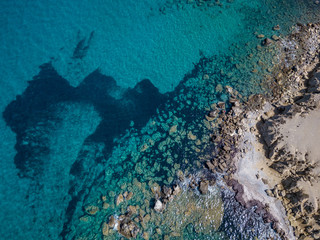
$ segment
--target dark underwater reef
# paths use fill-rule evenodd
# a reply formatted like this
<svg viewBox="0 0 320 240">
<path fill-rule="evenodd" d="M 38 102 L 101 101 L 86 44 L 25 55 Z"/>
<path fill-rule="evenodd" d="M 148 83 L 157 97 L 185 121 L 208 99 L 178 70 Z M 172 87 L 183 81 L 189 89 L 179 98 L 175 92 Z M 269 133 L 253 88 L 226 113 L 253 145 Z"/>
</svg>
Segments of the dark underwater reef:
<svg viewBox="0 0 320 240">
<path fill-rule="evenodd" d="M 121 90 L 112 77 L 105 76 L 97 70 L 86 77 L 78 87 L 71 87 L 67 80 L 59 75 L 49 62 L 40 66 L 40 73 L 29 82 L 27 89 L 6 107 L 3 116 L 7 124 L 16 134 L 16 143 L 15 147 L 17 151 L 14 161 L 20 176 L 34 178 L 43 171 L 42 167 L 43 156 L 49 153 L 49 147 L 46 141 L 46 130 L 40 133 L 36 131 L 38 125 L 43 125 L 42 129 L 53 127 L 57 121 L 61 121 L 54 114 L 54 109 L 57 104 L 68 102 L 77 102 L 81 103 L 92 104 L 102 119 L 102 120 L 94 133 L 86 139 L 86 141 L 105 142 L 105 147 L 104 152 L 107 157 L 113 146 L 113 139 L 123 133 L 130 127 L 130 122 L 133 121 L 136 128 L 143 127 L 150 118 L 156 111 L 157 107 L 167 99 L 166 95 L 159 93 L 158 89 L 148 80 L 143 80 L 136 85 L 133 89 L 129 88 L 122 91 L 121 99 L 117 99 L 112 96 L 112 92 Z M 78 168 L 80 166 L 74 166 L 73 169 Z"/>
<path fill-rule="evenodd" d="M 77 87 L 71 86 L 67 80 L 60 76 L 50 63 L 41 65 L 39 74 L 29 81 L 27 89 L 8 105 L 2 113 L 6 123 L 16 135 L 16 143 L 15 148 L 17 152 L 14 159 L 20 177 L 33 179 L 36 188 L 41 188 L 41 177 L 45 177 L 46 171 L 45 162 L 48 158 L 50 151 L 48 140 L 51 131 L 62 121 L 56 113 L 56 109 L 63 104 L 80 103 L 93 105 L 101 118 L 100 123 L 93 134 L 89 135 L 82 146 L 91 146 L 92 151 L 100 152 L 97 154 L 87 151 L 85 147 L 80 151 L 70 170 L 70 184 L 68 193 L 70 200 L 64 212 L 64 225 L 60 237 L 65 239 L 70 231 L 71 222 L 78 205 L 87 198 L 91 188 L 103 182 L 104 172 L 100 168 L 110 155 L 114 146 L 114 139 L 125 133 L 134 121 L 134 127 L 139 131 L 156 112 L 173 99 L 180 90 L 186 88 L 182 85 L 190 78 L 196 77 L 203 69 L 209 60 L 203 56 L 191 72 L 186 74 L 184 78 L 172 92 L 161 94 L 155 86 L 147 79 L 141 81 L 133 88 L 124 89 L 118 86 L 113 78 L 102 74 L 97 70 L 88 75 Z M 103 143 L 102 156 L 100 150 L 95 149 L 95 143 Z"/>
</svg>

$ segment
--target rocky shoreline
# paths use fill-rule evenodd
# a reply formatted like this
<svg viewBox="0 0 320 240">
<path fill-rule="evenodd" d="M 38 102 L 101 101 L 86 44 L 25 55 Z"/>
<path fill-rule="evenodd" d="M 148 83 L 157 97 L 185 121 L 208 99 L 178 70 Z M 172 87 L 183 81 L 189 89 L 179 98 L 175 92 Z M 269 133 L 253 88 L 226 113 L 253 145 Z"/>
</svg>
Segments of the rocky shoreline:
<svg viewBox="0 0 320 240">
<path fill-rule="evenodd" d="M 316 146 L 320 141 L 320 133 L 317 125 L 320 121 L 320 69 L 319 65 L 320 41 L 320 24 L 312 24 L 304 25 L 298 24 L 295 31 L 288 37 L 280 41 L 279 46 L 281 50 L 279 69 L 269 83 L 272 94 L 251 96 L 246 102 L 240 102 L 232 88 L 228 88 L 230 104 L 234 105 L 226 115 L 223 111 L 217 120 L 220 125 L 218 133 L 212 136 L 214 143 L 219 149 L 218 153 L 214 159 L 206 162 L 206 167 L 213 172 L 223 174 L 227 184 L 237 192 L 236 199 L 246 207 L 257 206 L 257 210 L 263 217 L 265 222 L 273 222 L 274 229 L 285 239 L 320 239 L 320 211 L 318 207 L 320 200 L 320 176 L 319 163 L 320 155 Z"/>
<path fill-rule="evenodd" d="M 235 193 L 234 197 L 243 207 L 255 209 L 255 213 L 266 223 L 271 223 L 278 236 L 271 229 L 265 239 L 302 239 L 319 239 L 320 231 L 320 170 L 319 165 L 320 153 L 317 149 L 317 144 L 320 140 L 320 132 L 316 126 L 320 121 L 320 23 L 304 25 L 298 24 L 295 31 L 287 37 L 271 43 L 280 50 L 279 63 L 275 68 L 274 75 L 264 84 L 269 86 L 270 92 L 264 95 L 253 95 L 248 98 L 242 96 L 233 88 L 226 86 L 225 91 L 228 96 L 228 101 L 210 105 L 211 109 L 204 118 L 212 132 L 210 138 L 215 147 L 211 160 L 202 160 L 204 169 L 196 173 L 184 173 L 179 169 L 174 184 L 163 186 L 150 182 L 151 196 L 152 200 L 145 199 L 145 208 L 138 205 L 126 204 L 127 208 L 123 208 L 120 214 L 113 214 L 102 222 L 100 229 L 104 239 L 109 238 L 115 231 L 127 238 L 135 238 L 140 235 L 143 239 L 159 239 L 163 234 L 165 239 L 182 237 L 182 231 L 192 222 L 196 232 L 211 234 L 218 230 L 223 220 L 224 208 L 221 196 L 222 189 L 227 188 Z M 127 191 L 114 197 L 116 206 L 126 203 L 132 198 L 134 193 Z M 95 208 L 90 207 L 86 212 L 90 215 L 96 214 Z M 106 196 L 102 196 L 103 209 L 108 209 L 106 202 Z M 148 230 L 148 224 L 154 226 L 153 233 Z M 142 184 L 137 181 L 137 186 Z M 266 40 L 262 40 L 262 46 Z"/>
</svg>

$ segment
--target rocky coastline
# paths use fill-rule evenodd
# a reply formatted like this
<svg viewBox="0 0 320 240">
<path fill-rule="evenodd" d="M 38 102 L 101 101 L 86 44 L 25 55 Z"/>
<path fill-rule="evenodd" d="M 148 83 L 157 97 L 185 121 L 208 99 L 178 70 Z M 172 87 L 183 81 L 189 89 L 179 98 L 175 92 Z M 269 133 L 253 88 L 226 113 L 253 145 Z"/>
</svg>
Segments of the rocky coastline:
<svg viewBox="0 0 320 240">
<path fill-rule="evenodd" d="M 320 24 L 298 24 L 295 31 L 289 36 L 278 43 L 281 50 L 279 69 L 270 80 L 271 95 L 256 95 L 249 97 L 248 101 L 240 102 L 231 87 L 227 89 L 230 95 L 229 101 L 233 106 L 227 114 L 223 112 L 217 120 L 220 124 L 218 133 L 212 136 L 212 140 L 219 150 L 215 158 L 206 162 L 206 167 L 213 172 L 222 174 L 226 182 L 236 193 L 236 199 L 245 207 L 257 206 L 256 211 L 262 215 L 265 222 L 272 222 L 274 228 L 283 239 L 320 239 L 320 210 L 318 206 L 320 202 L 320 177 L 319 162 L 320 156 L 317 145 L 320 141 L 320 134 L 318 126 L 320 122 L 320 68 L 319 64 L 320 42 Z"/>
<path fill-rule="evenodd" d="M 155 239 L 165 233 L 164 240 L 180 236 L 188 224 L 193 223 L 196 232 L 211 233 L 217 230 L 222 222 L 224 208 L 220 193 L 220 189 L 227 188 L 235 193 L 234 198 L 245 208 L 255 208 L 255 213 L 262 217 L 264 223 L 270 223 L 281 239 L 320 239 L 320 166 L 320 153 L 316 144 L 320 142 L 320 132 L 317 125 L 320 121 L 320 23 L 303 25 L 298 24 L 292 34 L 285 38 L 272 42 L 280 50 L 279 63 L 268 80 L 269 93 L 253 95 L 248 98 L 241 96 L 238 91 L 229 86 L 224 87 L 229 101 L 213 104 L 205 119 L 212 128 L 211 141 L 215 149 L 210 160 L 203 160 L 203 170 L 196 173 L 184 173 L 179 169 L 174 184 L 163 186 L 156 184 L 150 184 L 152 201 L 145 199 L 146 210 L 137 205 L 128 205 L 121 215 L 114 214 L 105 219 L 99 228 L 105 240 L 116 231 L 126 238 L 135 238 L 139 235 L 148 240 L 152 235 Z M 128 201 L 133 197 L 132 191 L 114 196 L 116 206 Z M 90 216 L 96 213 L 95 209 L 91 208 L 85 210 Z M 148 232 L 147 224 L 154 226 L 154 232 Z M 101 201 L 105 202 L 107 196 L 103 196 Z M 262 46 L 267 41 L 262 40 Z"/>
</svg>

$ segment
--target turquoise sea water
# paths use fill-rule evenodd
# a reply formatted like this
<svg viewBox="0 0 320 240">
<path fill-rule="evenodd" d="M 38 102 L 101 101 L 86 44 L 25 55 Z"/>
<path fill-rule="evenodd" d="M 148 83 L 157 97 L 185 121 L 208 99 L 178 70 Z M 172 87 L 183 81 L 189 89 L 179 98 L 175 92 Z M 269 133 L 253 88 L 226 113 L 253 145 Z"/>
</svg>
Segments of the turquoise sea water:
<svg viewBox="0 0 320 240">
<path fill-rule="evenodd" d="M 121 1 L 98 0 L 90 1 L 0 1 L 0 31 L 1 69 L 0 106 L 2 114 L 0 121 L 1 134 L 0 155 L 2 160 L 0 189 L 1 235 L 3 239 L 121 239 L 117 232 L 102 237 L 101 224 L 112 215 L 118 216 L 124 213 L 128 205 L 139 206 L 139 215 L 152 217 L 141 229 L 149 234 L 150 239 L 162 239 L 166 237 L 180 239 L 264 239 L 271 236 L 277 237 L 270 227 L 252 209 L 244 210 L 232 200 L 232 193 L 226 192 L 218 185 L 204 201 L 195 191 L 186 196 L 195 201 L 201 212 L 201 206 L 209 206 L 219 212 L 222 203 L 224 210 L 210 225 L 196 225 L 200 218 L 188 217 L 177 214 L 180 225 L 174 227 L 170 213 L 160 217 L 150 210 L 154 204 L 154 196 L 150 189 L 156 186 L 173 184 L 181 173 L 198 175 L 203 162 L 212 158 L 215 151 L 209 140 L 214 128 L 204 117 L 212 104 L 229 99 L 224 87 L 229 84 L 244 97 L 254 93 L 268 92 L 263 80 L 277 64 L 277 52 L 274 46 L 261 47 L 260 33 L 270 38 L 275 34 L 280 37 L 288 34 L 295 23 L 319 20 L 319 6 L 310 1 L 237 0 L 219 1 L 166 1 L 162 0 L 142 1 L 125 0 Z M 119 194 L 128 191 L 134 194 L 131 200 L 116 206 L 115 200 Z M 85 212 L 85 207 L 93 205 L 99 207 L 99 211 L 93 216 Z M 186 203 L 182 200 L 171 208 L 178 213 Z M 279 31 L 272 30 L 275 25 L 281 26 Z"/>
</svg>

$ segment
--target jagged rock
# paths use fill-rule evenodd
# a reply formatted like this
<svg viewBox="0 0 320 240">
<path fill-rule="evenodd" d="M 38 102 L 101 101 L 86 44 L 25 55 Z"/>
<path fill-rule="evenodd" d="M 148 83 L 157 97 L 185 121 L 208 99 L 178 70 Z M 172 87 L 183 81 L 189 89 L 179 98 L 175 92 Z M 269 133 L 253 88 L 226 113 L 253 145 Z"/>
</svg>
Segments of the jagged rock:
<svg viewBox="0 0 320 240">
<path fill-rule="evenodd" d="M 200 184 L 199 190 L 201 193 L 202 194 L 207 194 L 208 190 L 209 182 L 207 181 L 201 181 Z"/>
<path fill-rule="evenodd" d="M 215 168 L 213 164 L 209 161 L 206 162 L 206 166 L 207 166 L 209 170 L 214 171 Z"/>
<path fill-rule="evenodd" d="M 174 189 L 172 194 L 176 196 L 177 195 L 181 192 L 181 187 L 180 189 L 179 185 L 177 185 L 172 188 Z"/>
<path fill-rule="evenodd" d="M 296 204 L 309 197 L 306 193 L 305 195 L 302 191 L 296 191 L 298 192 L 288 193 L 287 193 L 285 197 L 290 200 L 290 201 L 292 204 Z"/>
<path fill-rule="evenodd" d="M 218 102 L 218 104 L 217 104 L 219 108 L 224 109 L 225 109 L 225 102 Z"/>
<path fill-rule="evenodd" d="M 273 192 L 269 189 L 267 189 L 266 192 L 268 196 L 274 197 Z"/>
<path fill-rule="evenodd" d="M 114 227 L 116 222 L 114 216 L 112 216 L 114 215 L 110 216 L 108 224 L 109 227 L 112 228 Z"/>
<path fill-rule="evenodd" d="M 124 198 L 122 194 L 119 194 L 116 200 L 116 204 L 117 206 L 124 201 Z"/>
<path fill-rule="evenodd" d="M 127 210 L 130 215 L 132 215 L 137 214 L 137 210 L 135 206 L 129 205 L 131 206 L 128 206 Z"/>
<path fill-rule="evenodd" d="M 136 224 L 129 218 L 125 217 L 122 221 L 119 222 L 119 228 L 118 230 L 120 234 L 127 238 L 136 238 L 140 230 Z"/>
<path fill-rule="evenodd" d="M 232 87 L 227 85 L 226 87 L 225 85 L 226 92 L 230 93 L 228 94 L 233 94 L 233 88 Z"/>
<path fill-rule="evenodd" d="M 164 186 L 163 185 L 161 194 L 162 198 L 169 198 L 172 193 L 172 189 L 170 187 Z"/>
<path fill-rule="evenodd" d="M 206 117 L 207 121 L 209 121 L 209 122 L 214 120 L 216 118 L 205 115 L 205 119 Z M 211 112 L 210 111 L 210 113 L 211 113 Z"/>
<path fill-rule="evenodd" d="M 276 36 L 278 35 L 273 35 L 272 38 L 275 42 L 276 41 L 280 40 L 280 37 Z"/>
<path fill-rule="evenodd" d="M 281 182 L 285 190 L 288 190 L 296 186 L 297 185 L 297 181 L 298 179 L 293 177 L 289 177 L 285 179 Z"/>
<path fill-rule="evenodd" d="M 129 192 L 127 196 L 126 195 L 126 200 L 129 201 L 133 196 L 133 192 Z"/>
<path fill-rule="evenodd" d="M 262 41 L 262 45 L 265 46 L 267 46 L 273 43 L 273 41 L 271 39 L 267 38 L 266 38 Z"/>
<path fill-rule="evenodd" d="M 264 178 L 261 179 L 264 184 L 268 184 L 268 180 Z"/>
</svg>

